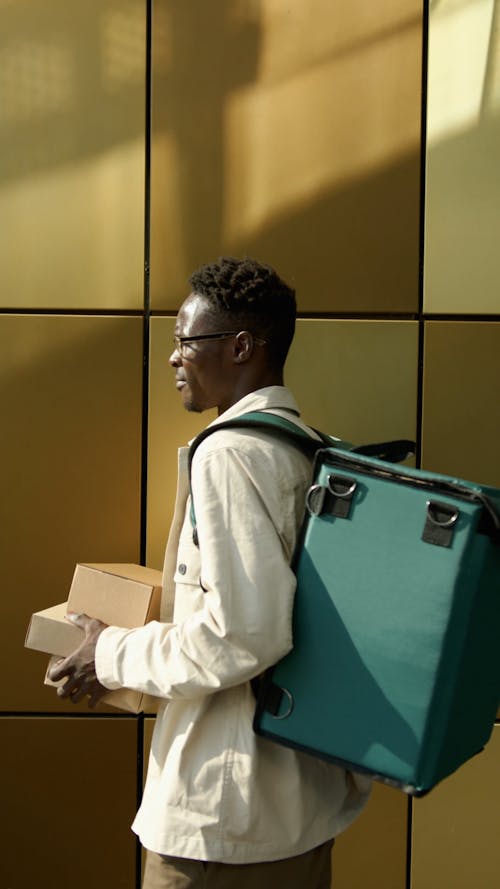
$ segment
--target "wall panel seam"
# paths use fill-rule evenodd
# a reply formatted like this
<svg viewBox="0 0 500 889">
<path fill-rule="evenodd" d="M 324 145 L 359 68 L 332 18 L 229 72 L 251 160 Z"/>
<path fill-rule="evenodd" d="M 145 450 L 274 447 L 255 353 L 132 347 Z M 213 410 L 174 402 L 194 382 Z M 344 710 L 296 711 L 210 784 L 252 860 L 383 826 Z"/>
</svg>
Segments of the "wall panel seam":
<svg viewBox="0 0 500 889">
<path fill-rule="evenodd" d="M 140 564 L 146 564 L 147 536 L 147 493 L 148 471 L 149 413 L 150 333 L 151 302 L 150 295 L 151 212 L 151 157 L 152 95 L 152 0 L 145 0 L 146 28 L 145 51 L 145 155 L 144 159 L 145 169 L 144 220 L 144 301 L 143 338 L 142 397 L 141 489 L 140 542 Z"/>
</svg>

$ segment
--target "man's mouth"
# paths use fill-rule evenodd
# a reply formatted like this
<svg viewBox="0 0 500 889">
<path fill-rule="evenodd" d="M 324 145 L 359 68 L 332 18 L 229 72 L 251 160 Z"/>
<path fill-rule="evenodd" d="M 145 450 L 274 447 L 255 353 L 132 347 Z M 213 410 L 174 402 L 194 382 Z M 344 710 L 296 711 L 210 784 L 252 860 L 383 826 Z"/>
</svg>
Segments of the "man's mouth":
<svg viewBox="0 0 500 889">
<path fill-rule="evenodd" d="M 177 379 L 176 382 L 176 388 L 179 390 L 183 388 L 186 384 L 187 381 L 184 379 Z"/>
</svg>

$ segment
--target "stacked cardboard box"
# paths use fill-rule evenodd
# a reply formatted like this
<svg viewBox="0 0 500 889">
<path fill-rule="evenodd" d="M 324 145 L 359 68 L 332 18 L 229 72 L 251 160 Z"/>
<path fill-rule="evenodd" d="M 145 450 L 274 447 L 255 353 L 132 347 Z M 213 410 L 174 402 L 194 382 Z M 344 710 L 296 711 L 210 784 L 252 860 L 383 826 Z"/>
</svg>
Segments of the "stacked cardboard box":
<svg viewBox="0 0 500 889">
<path fill-rule="evenodd" d="M 100 620 L 109 625 L 131 628 L 142 626 L 149 621 L 159 619 L 162 582 L 162 576 L 160 571 L 133 564 L 77 564 L 67 601 L 32 614 L 25 642 L 26 647 L 52 655 L 49 667 L 57 658 L 69 656 L 84 639 L 84 632 L 64 617 L 68 611 L 87 614 Z M 103 702 L 133 713 L 156 709 L 155 699 L 130 689 L 120 689 L 111 692 L 102 698 Z M 46 674 L 45 683 L 54 685 Z"/>
</svg>

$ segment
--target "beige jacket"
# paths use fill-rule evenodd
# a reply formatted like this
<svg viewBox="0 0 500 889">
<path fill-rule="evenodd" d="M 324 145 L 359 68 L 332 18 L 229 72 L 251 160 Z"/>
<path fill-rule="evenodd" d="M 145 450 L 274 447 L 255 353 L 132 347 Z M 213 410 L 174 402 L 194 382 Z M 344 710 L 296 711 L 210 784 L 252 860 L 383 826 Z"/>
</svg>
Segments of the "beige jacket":
<svg viewBox="0 0 500 889">
<path fill-rule="evenodd" d="M 241 863 L 274 860 L 302 853 L 344 830 L 359 813 L 367 799 L 370 783 L 322 761 L 256 736 L 251 728 L 255 704 L 249 680 L 291 650 L 291 620 L 295 581 L 290 565 L 311 473 L 310 461 L 294 447 L 266 433 L 230 429 L 209 436 L 197 450 L 191 473 L 200 547 L 193 545 L 186 475 L 187 448 L 180 449 L 178 496 L 165 559 L 164 580 L 165 610 L 175 585 L 174 622 L 154 622 L 133 631 L 112 627 L 100 634 L 96 660 L 98 679 L 108 688 L 130 687 L 165 699 L 157 715 L 143 800 L 133 826 L 145 847 L 160 853 L 205 860 Z M 252 409 L 285 410 L 300 425 L 297 408 L 291 393 L 283 387 L 269 387 L 248 395 L 222 415 L 214 424 Z"/>
</svg>

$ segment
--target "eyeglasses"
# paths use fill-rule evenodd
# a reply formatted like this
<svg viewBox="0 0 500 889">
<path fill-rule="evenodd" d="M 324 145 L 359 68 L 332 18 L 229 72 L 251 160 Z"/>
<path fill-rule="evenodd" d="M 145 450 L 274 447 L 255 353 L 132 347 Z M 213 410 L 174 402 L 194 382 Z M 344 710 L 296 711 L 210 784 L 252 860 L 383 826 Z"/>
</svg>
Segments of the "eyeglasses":
<svg viewBox="0 0 500 889">
<path fill-rule="evenodd" d="M 210 334 L 180 337 L 181 336 L 174 336 L 173 339 L 174 346 L 181 356 L 184 357 L 185 351 L 185 347 L 195 342 L 222 339 L 237 336 L 240 331 L 228 331 L 224 332 L 218 332 Z M 253 339 L 254 343 L 258 345 L 265 345 L 266 341 L 260 338 L 254 336 Z"/>
</svg>

